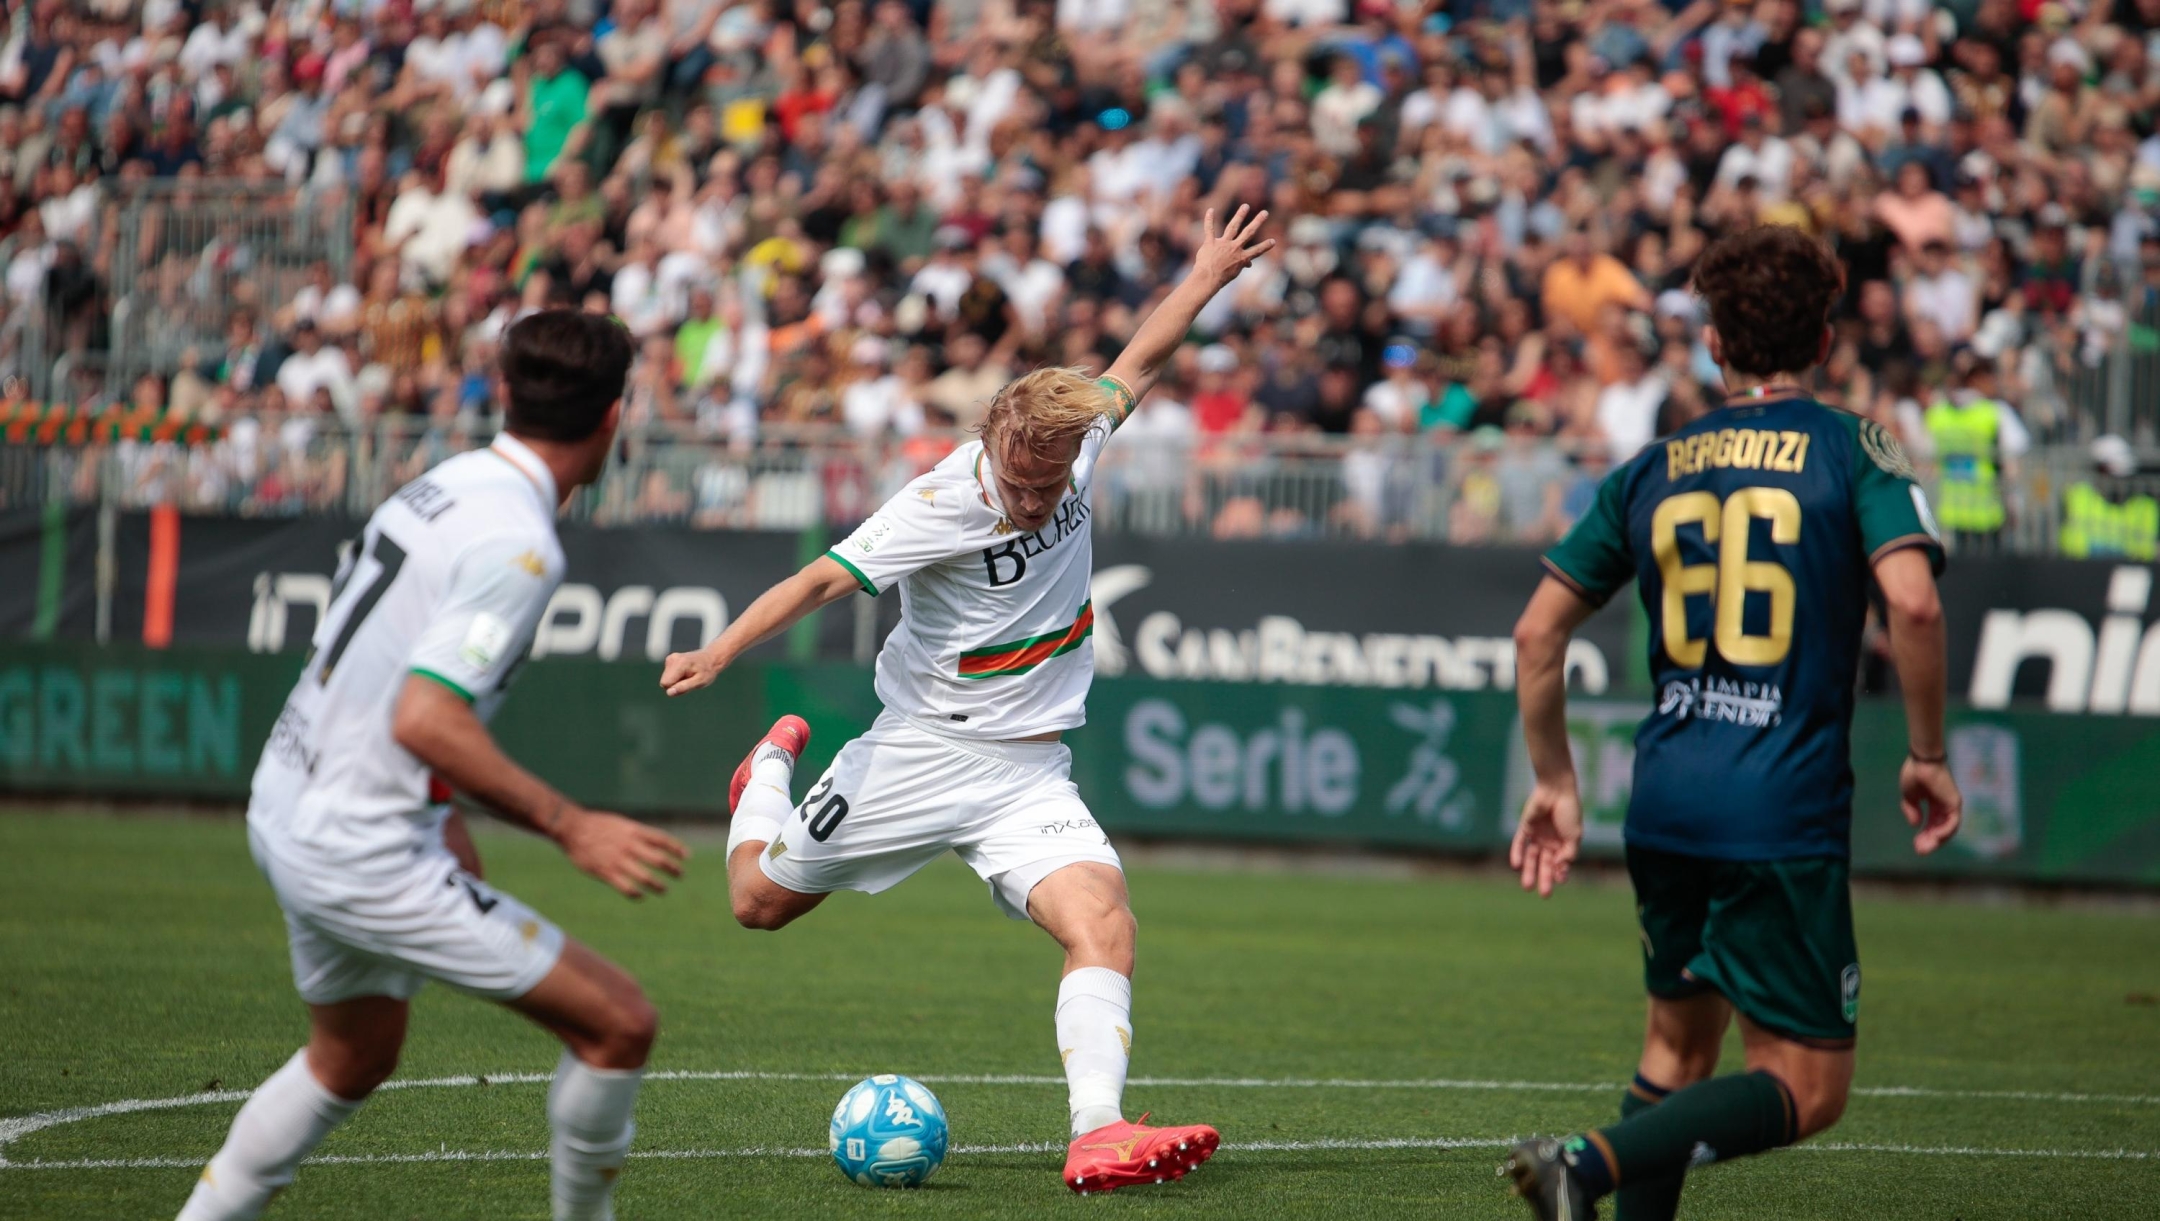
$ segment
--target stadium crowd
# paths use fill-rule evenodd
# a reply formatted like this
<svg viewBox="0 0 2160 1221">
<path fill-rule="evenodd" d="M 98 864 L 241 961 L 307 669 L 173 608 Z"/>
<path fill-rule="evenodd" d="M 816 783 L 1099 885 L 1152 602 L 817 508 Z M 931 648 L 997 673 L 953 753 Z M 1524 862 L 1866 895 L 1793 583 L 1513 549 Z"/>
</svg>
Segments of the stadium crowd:
<svg viewBox="0 0 2160 1221">
<path fill-rule="evenodd" d="M 937 458 L 1012 372 L 1046 362 L 1102 367 L 1186 265 L 1203 210 L 1264 203 L 1281 245 L 1222 296 L 1118 443 L 1138 484 L 1304 448 L 1341 458 L 1340 495 L 1300 517 L 1237 495 L 1182 509 L 1224 536 L 1330 525 L 1386 535 L 1415 511 L 1391 462 L 1447 467 L 1449 538 L 1549 540 L 1565 527 L 1608 466 L 1719 397 L 1687 275 L 1706 240 L 1756 222 L 1798 225 L 1833 244 L 1849 275 L 1823 396 L 1892 424 L 1916 454 L 2006 468 L 2033 439 L 2091 440 L 2064 388 L 2124 345 L 2151 345 L 2160 303 L 2160 0 L 1401 0 L 0 0 L 0 256 L 11 335 L 41 306 L 66 344 L 98 343 L 118 231 L 100 221 L 101 183 L 194 176 L 290 182 L 300 208 L 350 200 L 353 254 L 343 279 L 325 262 L 289 298 L 232 304 L 224 338 L 134 385 L 134 409 L 196 423 L 405 414 L 447 427 L 485 412 L 495 340 L 523 312 L 558 302 L 615 314 L 642 345 L 627 404 L 631 428 L 733 440 L 814 424 L 893 443 L 915 469 Z M 716 480 L 656 470 L 634 495 L 649 516 L 696 515 Z"/>
</svg>

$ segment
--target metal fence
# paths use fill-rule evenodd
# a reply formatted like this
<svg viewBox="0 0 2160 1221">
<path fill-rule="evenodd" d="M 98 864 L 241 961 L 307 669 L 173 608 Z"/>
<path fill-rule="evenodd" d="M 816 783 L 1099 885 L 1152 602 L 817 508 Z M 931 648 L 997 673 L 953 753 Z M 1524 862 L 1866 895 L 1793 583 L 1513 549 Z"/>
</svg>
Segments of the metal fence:
<svg viewBox="0 0 2160 1221">
<path fill-rule="evenodd" d="M 265 317 L 297 294 L 312 263 L 327 262 L 336 281 L 346 281 L 352 252 L 352 201 L 348 191 L 298 188 L 282 183 L 172 179 L 121 182 L 112 196 L 113 235 L 111 340 L 105 380 L 109 402 L 125 398 L 132 379 L 146 372 L 169 374 L 203 353 L 222 352 L 229 320 L 236 308 L 249 306 Z"/>
<path fill-rule="evenodd" d="M 1594 478 L 1603 466 L 1578 467 L 1572 455 L 1549 443 L 1512 443 L 1500 449 L 1414 438 L 1243 438 L 1197 443 L 1118 437 L 1105 452 L 1096 484 L 1096 511 L 1101 528 L 1157 535 L 1206 534 L 1221 537 L 1345 535 L 1482 541 L 1518 537 L 1528 524 L 1508 515 L 1507 499 L 1544 506 L 1547 484 Z M 67 445 L 0 444 L 0 506 L 21 507 L 54 499 L 129 507 L 168 502 L 190 512 L 261 516 L 325 513 L 364 515 L 401 485 L 450 455 L 487 442 L 493 426 L 479 419 L 436 424 L 399 417 L 351 430 L 326 417 L 289 416 L 237 420 L 205 444 L 132 438 Z M 656 427 L 623 435 L 600 482 L 573 497 L 568 514 L 597 524 L 680 523 L 700 528 L 795 529 L 821 523 L 845 529 L 968 439 L 958 432 L 863 440 L 837 428 L 768 429 L 754 445 Z"/>
<path fill-rule="evenodd" d="M 1093 489 L 1097 529 L 1138 535 L 1231 538 L 1341 537 L 1474 543 L 1551 541 L 1584 507 L 1609 465 L 1603 452 L 1513 437 L 1494 444 L 1415 437 L 1344 438 L 1255 436 L 1184 442 L 1120 435 L 1105 450 Z M 398 417 L 353 431 L 317 416 L 239 421 L 205 444 L 125 439 L 79 445 L 0 445 L 0 508 L 25 508 L 52 500 L 133 507 L 169 502 L 188 512 L 250 516 L 365 515 L 400 486 L 452 454 L 487 443 L 493 428 L 481 419 L 429 424 Z M 705 529 L 847 529 L 966 439 L 957 433 L 865 440 L 835 428 L 770 429 L 755 445 L 655 428 L 623 435 L 599 483 L 576 494 L 565 512 L 573 519 L 605 526 L 673 524 Z M 2111 495 L 2160 495 L 2160 472 L 2117 479 L 2096 476 L 2084 446 L 2038 447 L 2004 474 L 2009 521 L 1996 545 L 2014 554 L 2051 554 L 2060 536 L 2064 490 L 2090 479 Z M 1934 472 L 1922 463 L 1921 480 L 1933 490 Z"/>
<path fill-rule="evenodd" d="M 86 261 L 108 261 L 99 290 L 88 304 L 66 309 L 50 298 L 12 305 L 0 321 L 0 352 L 24 379 L 33 400 L 95 406 L 124 402 L 135 379 L 145 373 L 171 374 L 195 356 L 223 351 L 227 321 L 237 307 L 250 306 L 265 314 L 294 298 L 311 263 L 326 262 L 338 280 L 347 279 L 352 259 L 352 200 L 349 192 L 292 187 L 277 181 L 172 179 L 109 179 L 102 185 L 96 222 L 75 246 Z"/>
</svg>

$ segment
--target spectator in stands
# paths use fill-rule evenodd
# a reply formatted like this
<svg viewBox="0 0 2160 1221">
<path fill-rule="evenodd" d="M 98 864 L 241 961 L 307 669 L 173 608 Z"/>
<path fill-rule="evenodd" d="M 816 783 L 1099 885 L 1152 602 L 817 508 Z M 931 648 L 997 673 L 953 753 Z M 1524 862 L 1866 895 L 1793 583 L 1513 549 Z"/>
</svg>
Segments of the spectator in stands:
<svg viewBox="0 0 2160 1221">
<path fill-rule="evenodd" d="M 1545 272 L 1542 283 L 1542 306 L 1548 316 L 1563 319 L 1579 334 L 1588 334 L 1595 328 L 1599 317 L 1608 304 L 1647 310 L 1651 302 L 1648 294 L 1623 263 L 1598 247 L 1587 232 L 1578 231 L 1568 236 L 1561 259 L 1556 259 Z"/>
<path fill-rule="evenodd" d="M 2160 97 L 2137 3 L 2036 11 L 2000 0 L 1944 10 L 1866 0 L 1623 6 L 1377 7 L 1311 0 L 1088 7 L 1036 0 L 753 6 L 718 0 L 615 0 L 599 25 L 585 0 L 433 0 L 324 7 L 316 0 L 113 3 L 1 0 L 10 22 L 0 53 L 0 353 L 47 388 L 60 344 L 102 352 L 104 304 L 124 298 L 156 327 L 160 362 L 195 347 L 236 415 L 331 403 L 474 419 L 487 411 L 490 346 L 514 316 L 551 301 L 611 311 L 637 330 L 653 426 L 706 429 L 748 443 L 762 421 L 807 421 L 897 445 L 895 419 L 968 425 L 1012 371 L 1048 362 L 1096 367 L 1182 267 L 1192 237 L 1168 220 L 1192 206 L 1266 202 L 1285 241 L 1204 315 L 1165 395 L 1164 428 L 1237 438 L 1238 462 L 1323 429 L 1360 454 L 1407 429 L 1441 455 L 1484 425 L 1505 429 L 1503 445 L 1460 463 L 1465 487 L 1507 482 L 1498 508 L 1405 523 L 1417 530 L 1509 535 L 1529 513 L 1528 483 L 1499 477 L 1542 436 L 1607 459 L 1716 398 L 1715 373 L 1680 313 L 1663 307 L 1708 239 L 1740 224 L 1792 223 L 1833 243 L 1850 285 L 1824 395 L 1901 419 L 1970 386 L 1952 369 L 1978 355 L 2044 436 L 2076 433 L 2112 380 L 2085 372 L 2135 355 L 2156 319 L 2143 261 L 2160 249 Z M 198 177 L 288 184 L 288 214 L 352 217 L 353 285 L 274 269 L 241 220 L 193 234 L 147 213 L 140 234 L 115 231 L 145 180 Z M 1249 533 L 1312 528 L 1240 494 L 1193 508 L 1190 519 Z M 691 485 L 697 521 L 749 520 L 758 498 L 715 474 Z M 65 300 L 72 327 L 31 327 L 28 312 Z M 351 335 L 347 375 L 316 384 Z M 1564 500 L 1581 478 L 1540 466 Z M 124 403 L 137 369 L 104 390 Z"/>
<path fill-rule="evenodd" d="M 357 399 L 350 362 L 341 346 L 325 344 L 315 322 L 304 319 L 295 324 L 292 340 L 293 351 L 278 365 L 275 384 L 287 404 L 295 405 L 304 412 L 313 413 L 321 406 L 341 412 L 357 410 Z M 318 392 L 327 397 L 318 399 Z"/>
</svg>

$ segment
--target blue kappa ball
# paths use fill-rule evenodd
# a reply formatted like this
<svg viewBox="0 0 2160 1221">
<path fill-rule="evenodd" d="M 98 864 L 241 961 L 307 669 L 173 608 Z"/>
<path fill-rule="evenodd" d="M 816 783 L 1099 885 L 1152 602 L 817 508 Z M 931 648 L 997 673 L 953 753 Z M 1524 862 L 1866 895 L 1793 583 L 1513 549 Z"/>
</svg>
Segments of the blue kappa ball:
<svg viewBox="0 0 2160 1221">
<path fill-rule="evenodd" d="M 950 1129 L 940 1102 L 924 1085 L 904 1076 L 885 1074 L 870 1077 L 851 1088 L 838 1102 L 830 1123 L 830 1149 L 837 1168 L 850 1180 L 865 1187 L 914 1187 L 926 1182 L 946 1158 Z"/>
</svg>

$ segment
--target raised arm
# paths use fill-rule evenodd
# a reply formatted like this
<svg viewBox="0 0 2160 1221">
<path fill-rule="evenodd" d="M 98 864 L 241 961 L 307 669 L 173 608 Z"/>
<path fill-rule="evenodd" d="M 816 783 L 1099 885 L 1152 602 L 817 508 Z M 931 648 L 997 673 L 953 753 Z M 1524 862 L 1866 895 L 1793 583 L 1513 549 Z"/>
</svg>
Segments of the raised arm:
<svg viewBox="0 0 2160 1221">
<path fill-rule="evenodd" d="M 824 555 L 759 597 L 715 639 L 699 650 L 668 655 L 660 682 L 668 696 L 681 695 L 707 686 L 743 653 L 789 628 L 807 615 L 860 589 L 858 578 L 830 555 Z"/>
<path fill-rule="evenodd" d="M 1207 303 L 1238 276 L 1246 266 L 1275 246 L 1274 238 L 1250 244 L 1270 215 L 1264 210 L 1248 218 L 1248 207 L 1242 204 L 1221 232 L 1216 233 L 1214 210 L 1208 210 L 1203 219 L 1204 239 L 1196 253 L 1192 270 L 1142 324 L 1107 373 L 1130 390 L 1135 402 L 1145 397 Z"/>
</svg>

